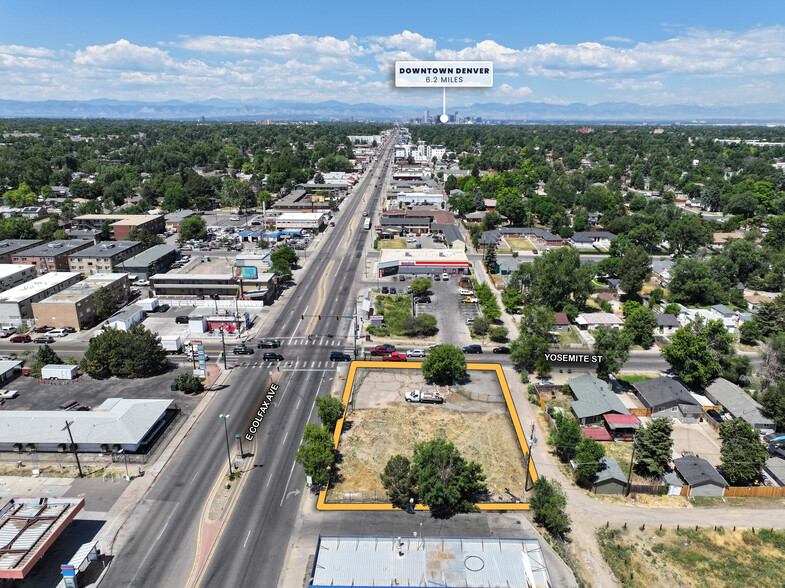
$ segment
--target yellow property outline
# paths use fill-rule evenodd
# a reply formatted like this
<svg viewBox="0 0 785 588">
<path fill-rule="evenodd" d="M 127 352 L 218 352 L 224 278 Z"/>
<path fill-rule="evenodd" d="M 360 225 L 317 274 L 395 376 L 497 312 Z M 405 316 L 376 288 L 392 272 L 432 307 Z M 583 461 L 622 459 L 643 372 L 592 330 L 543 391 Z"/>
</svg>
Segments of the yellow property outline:
<svg viewBox="0 0 785 588">
<path fill-rule="evenodd" d="M 356 373 L 357 368 L 392 369 L 421 369 L 422 362 L 410 362 L 398 363 L 394 365 L 377 361 L 353 361 L 350 365 L 342 399 L 343 404 L 347 407 L 341 419 L 337 422 L 334 434 L 334 447 L 338 447 Z M 519 444 L 523 456 L 530 455 L 530 450 L 521 426 L 501 365 L 494 363 L 468 363 L 466 368 L 470 371 L 492 371 L 496 373 Z M 317 510 L 334 511 L 385 511 L 398 510 L 391 504 L 373 504 L 365 503 L 361 504 L 331 503 L 326 502 L 327 486 L 319 494 L 317 505 Z M 477 507 L 482 511 L 521 510 L 529 510 L 530 503 L 478 503 Z M 529 459 L 529 475 L 532 484 L 537 480 L 538 476 L 533 459 Z M 417 503 L 415 510 L 428 510 L 427 506 Z"/>
</svg>

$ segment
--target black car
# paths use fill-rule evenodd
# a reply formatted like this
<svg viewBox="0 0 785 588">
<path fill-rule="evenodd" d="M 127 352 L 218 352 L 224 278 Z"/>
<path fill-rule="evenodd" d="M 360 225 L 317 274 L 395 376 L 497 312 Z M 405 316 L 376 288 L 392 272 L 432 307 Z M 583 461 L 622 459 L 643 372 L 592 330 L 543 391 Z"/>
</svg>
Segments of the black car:
<svg viewBox="0 0 785 588">
<path fill-rule="evenodd" d="M 280 347 L 280 342 L 276 340 L 270 340 L 262 340 L 257 343 L 257 348 L 263 349 L 267 348 L 271 349 Z"/>
<path fill-rule="evenodd" d="M 509 354 L 510 352 L 510 348 L 505 346 L 499 346 L 501 347 L 496 347 L 492 349 L 493 353 L 502 354 Z"/>
<path fill-rule="evenodd" d="M 431 303 L 431 298 L 428 296 L 423 296 L 425 297 L 420 297 L 415 300 L 416 303 Z"/>
<path fill-rule="evenodd" d="M 244 345 L 238 345 L 233 348 L 232 352 L 236 355 L 247 355 L 254 354 L 253 348 L 248 347 Z"/>
<path fill-rule="evenodd" d="M 406 276 L 404 275 L 400 275 L 399 277 L 399 281 L 404 281 L 406 280 Z"/>
<path fill-rule="evenodd" d="M 389 288 L 386 286 L 385 286 L 381 288 L 382 295 L 383 294 L 385 294 L 389 293 Z"/>
<path fill-rule="evenodd" d="M 481 346 L 477 344 L 472 344 L 474 345 L 469 345 L 462 348 L 463 353 L 479 353 L 479 354 L 483 353 L 482 347 Z"/>
<path fill-rule="evenodd" d="M 353 361 L 350 355 L 346 353 L 334 351 L 330 353 L 330 361 Z"/>
<path fill-rule="evenodd" d="M 74 333 L 76 332 L 75 328 L 66 326 L 61 329 L 64 332 L 69 334 Z"/>
<path fill-rule="evenodd" d="M 189 317 L 187 316 L 177 316 L 175 319 L 176 324 L 188 324 L 189 322 Z"/>
<path fill-rule="evenodd" d="M 158 306 L 158 312 L 160 313 L 167 312 L 172 307 L 168 304 L 165 303 Z"/>
<path fill-rule="evenodd" d="M 284 359 L 284 357 L 280 354 L 272 352 L 265 352 L 263 355 L 263 360 L 268 361 L 280 361 Z"/>
</svg>

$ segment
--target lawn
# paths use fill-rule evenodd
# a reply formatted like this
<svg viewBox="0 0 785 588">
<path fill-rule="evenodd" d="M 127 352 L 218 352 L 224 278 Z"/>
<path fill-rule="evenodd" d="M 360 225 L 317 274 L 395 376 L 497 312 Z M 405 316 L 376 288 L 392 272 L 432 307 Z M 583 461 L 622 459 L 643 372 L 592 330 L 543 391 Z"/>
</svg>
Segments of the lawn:
<svg viewBox="0 0 785 588">
<path fill-rule="evenodd" d="M 534 250 L 534 246 L 529 239 L 523 238 L 505 238 L 504 240 L 509 246 L 512 250 L 521 251 L 527 251 Z"/>
<path fill-rule="evenodd" d="M 574 327 L 570 326 L 568 331 L 564 333 L 559 333 L 558 337 L 559 343 L 561 346 L 572 344 L 581 344 L 582 340 L 581 339 L 574 329 Z"/>
<path fill-rule="evenodd" d="M 377 314 L 384 316 L 384 327 L 375 327 L 369 326 L 367 329 L 370 334 L 374 334 L 380 336 L 398 336 L 402 334 L 402 330 L 403 321 L 412 316 L 411 301 L 410 297 L 405 295 L 377 295 L 375 299 L 375 306 Z"/>
<path fill-rule="evenodd" d="M 377 242 L 377 249 L 407 249 L 407 244 L 406 240 L 401 238 L 395 239 L 379 239 Z"/>
<path fill-rule="evenodd" d="M 655 376 L 639 374 L 621 374 L 616 376 L 616 379 L 627 384 L 630 388 L 636 382 L 646 381 L 654 378 Z"/>
<path fill-rule="evenodd" d="M 716 531 L 710 528 L 655 529 L 653 525 L 647 529 L 612 529 L 602 528 L 597 531 L 597 538 L 604 557 L 623 587 L 674 586 L 704 587 L 785 586 L 785 531 L 760 530 L 754 533 L 750 530 L 731 531 L 718 526 Z"/>
</svg>

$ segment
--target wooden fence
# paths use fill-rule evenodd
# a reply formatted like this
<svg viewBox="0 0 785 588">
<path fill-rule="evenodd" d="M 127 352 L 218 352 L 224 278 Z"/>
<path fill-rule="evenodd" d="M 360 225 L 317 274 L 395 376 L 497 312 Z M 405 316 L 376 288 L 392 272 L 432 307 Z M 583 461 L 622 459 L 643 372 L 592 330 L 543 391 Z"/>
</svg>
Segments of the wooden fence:
<svg viewBox="0 0 785 588">
<path fill-rule="evenodd" d="M 785 497 L 785 487 L 752 486 L 753 487 L 729 487 L 724 489 L 724 497 Z"/>
<path fill-rule="evenodd" d="M 633 415 L 638 416 L 650 417 L 652 412 L 651 409 L 641 408 L 628 408 L 629 412 Z"/>
</svg>

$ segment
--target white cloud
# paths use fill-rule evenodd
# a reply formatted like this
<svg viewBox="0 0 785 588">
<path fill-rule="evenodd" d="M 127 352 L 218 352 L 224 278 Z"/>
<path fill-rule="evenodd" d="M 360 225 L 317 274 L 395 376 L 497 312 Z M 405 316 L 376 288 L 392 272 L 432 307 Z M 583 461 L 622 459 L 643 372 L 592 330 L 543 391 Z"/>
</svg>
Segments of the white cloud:
<svg viewBox="0 0 785 588">
<path fill-rule="evenodd" d="M 287 34 L 260 38 L 249 38 L 226 36 L 212 36 L 186 37 L 177 44 L 180 48 L 208 53 L 285 56 L 300 55 L 318 55 L 353 56 L 360 55 L 365 51 L 354 38 L 340 39 L 331 36 L 319 37 L 294 34 Z"/>
<path fill-rule="evenodd" d="M 390 36 L 382 37 L 371 37 L 372 40 L 389 49 L 396 49 L 407 52 L 411 54 L 426 54 L 433 53 L 436 49 L 437 44 L 435 40 L 424 37 L 419 34 L 404 30 L 402 33 Z"/>
<path fill-rule="evenodd" d="M 507 84 L 503 84 L 496 89 L 496 93 L 506 97 L 517 98 L 529 97 L 533 94 L 533 90 L 528 87 L 521 87 L 515 88 Z"/>
<path fill-rule="evenodd" d="M 0 54 L 16 55 L 34 57 L 54 57 L 55 54 L 53 50 L 41 47 L 30 47 L 18 45 L 4 45 L 0 44 Z"/>
<path fill-rule="evenodd" d="M 651 92 L 664 90 L 665 86 L 661 81 L 656 80 L 622 79 L 620 80 L 596 80 L 599 84 L 607 85 L 610 89 L 615 90 L 638 92 L 642 91 Z"/>
<path fill-rule="evenodd" d="M 77 51 L 73 62 L 79 65 L 116 69 L 136 69 L 144 71 L 158 70 L 169 66 L 174 62 L 168 53 L 157 48 L 135 45 L 124 39 L 121 39 L 114 43 L 103 45 L 89 46 L 82 50 Z"/>
<path fill-rule="evenodd" d="M 607 36 L 603 38 L 603 40 L 608 42 L 627 43 L 633 43 L 633 40 L 631 38 L 618 36 Z"/>
</svg>

